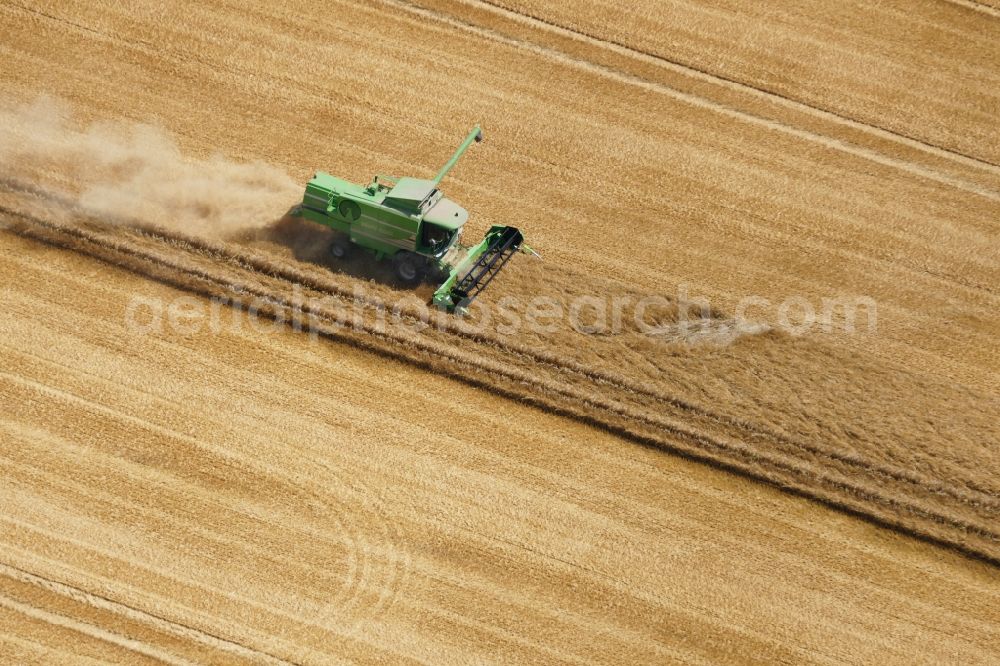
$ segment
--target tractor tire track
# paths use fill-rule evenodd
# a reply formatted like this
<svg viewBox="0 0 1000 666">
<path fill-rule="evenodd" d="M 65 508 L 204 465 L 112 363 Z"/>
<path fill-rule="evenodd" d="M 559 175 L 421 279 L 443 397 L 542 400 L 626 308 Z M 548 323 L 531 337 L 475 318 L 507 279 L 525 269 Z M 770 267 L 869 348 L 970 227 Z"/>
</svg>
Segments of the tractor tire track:
<svg viewBox="0 0 1000 666">
<path fill-rule="evenodd" d="M 994 17 L 995 18 L 1000 18 L 1000 7 L 995 6 L 990 4 L 973 0 L 944 0 L 946 3 L 955 5 Z"/>
<path fill-rule="evenodd" d="M 773 112 L 744 109 L 753 108 L 753 104 L 741 104 L 733 100 L 720 102 L 690 86 L 665 84 L 653 78 L 603 63 L 599 57 L 592 59 L 518 37 L 513 37 L 494 27 L 481 25 L 440 11 L 400 0 L 380 0 L 385 4 L 406 12 L 420 20 L 431 21 L 536 54 L 558 62 L 666 96 L 682 103 L 774 131 L 870 162 L 901 171 L 994 201 L 1000 201 L 1000 192 L 995 176 L 984 180 L 979 176 L 970 176 L 966 170 L 959 176 L 940 169 L 940 162 L 930 165 L 894 156 L 894 151 L 884 151 L 872 147 L 870 140 L 853 141 L 844 137 L 842 132 L 830 131 L 829 123 L 824 123 L 825 132 L 809 122 L 792 123 L 786 118 L 774 116 Z M 976 160 L 977 171 L 987 170 L 992 176 L 1000 167 L 981 160 Z M 915 142 L 912 148 L 928 153 L 930 146 Z M 821 110 L 804 105 L 810 114 L 826 114 Z M 861 133 L 872 135 L 868 125 L 860 124 Z M 955 163 L 956 156 L 945 152 L 945 161 Z M 652 65 L 660 69 L 663 64 L 655 60 Z M 692 75 L 679 70 L 684 77 Z M 768 95 L 757 90 L 756 95 Z M 735 92 L 746 92 L 734 87 Z"/>
<path fill-rule="evenodd" d="M 582 45 L 593 47 L 579 54 L 582 59 L 596 66 L 605 66 L 611 53 L 624 57 L 632 65 L 610 65 L 612 69 L 644 78 L 641 64 L 654 65 L 663 74 L 664 70 L 699 82 L 711 84 L 704 96 L 710 99 L 726 99 L 725 92 L 737 93 L 826 123 L 817 127 L 817 134 L 831 137 L 843 133 L 856 144 L 863 145 L 876 138 L 895 145 L 895 149 L 882 147 L 887 155 L 898 153 L 900 148 L 918 151 L 928 156 L 962 165 L 995 176 L 1000 176 L 1000 164 L 968 153 L 882 126 L 870 123 L 764 88 L 645 50 L 540 16 L 515 10 L 492 0 L 422 0 L 418 3 L 410 3 L 406 0 L 384 0 L 388 2 L 402 2 L 423 8 L 430 12 L 454 18 L 483 29 L 494 29 L 489 21 L 483 21 L 486 14 L 503 22 L 504 34 L 519 35 L 523 30 L 547 33 L 551 39 L 531 40 L 532 44 L 551 47 L 558 52 L 571 56 Z M 801 118 L 789 124 L 810 127 L 814 124 Z M 954 0 L 965 7 L 975 4 L 982 10 L 982 4 Z M 671 86 L 685 91 L 691 86 L 675 83 Z M 744 110 L 748 111 L 755 105 L 747 100 Z M 559 40 L 562 47 L 549 43 L 552 38 Z M 859 135 L 869 135 L 869 140 L 859 139 Z M 518 30 L 514 23 L 521 24 L 522 31 Z M 995 179 L 989 179 L 989 183 L 995 185 Z M 737 102 L 735 107 L 745 106 Z"/>
<path fill-rule="evenodd" d="M 69 602 L 82 603 L 99 611 L 111 613 L 126 618 L 131 621 L 231 656 L 240 658 L 248 662 L 281 665 L 291 663 L 264 651 L 243 645 L 98 595 L 21 569 L 0 561 L 0 577 L 31 586 Z M 41 620 L 69 628 L 167 663 L 193 663 L 157 649 L 151 649 L 147 641 L 137 641 L 73 619 L 9 598 L 0 592 L 0 604 Z"/>
<path fill-rule="evenodd" d="M 890 129 L 858 120 L 834 111 L 801 101 L 789 96 L 666 57 L 655 52 L 636 48 L 622 42 L 607 38 L 532 14 L 518 11 L 492 0 L 451 0 L 464 5 L 489 7 L 492 12 L 566 36 L 573 37 L 603 49 L 609 49 L 624 55 L 661 64 L 665 68 L 686 73 L 695 78 L 716 83 L 721 86 L 733 90 L 747 93 L 762 99 L 841 124 L 851 129 L 870 133 L 882 138 L 944 158 L 960 161 L 965 165 L 982 169 L 1000 177 L 1000 164 Z"/>
<path fill-rule="evenodd" d="M 319 604 L 319 608 L 301 618 L 299 633 L 314 631 L 333 616 L 346 623 L 380 615 L 393 604 L 406 583 L 409 564 L 407 550 L 371 489 L 356 479 L 348 479 L 331 469 L 324 469 L 323 477 L 332 477 L 334 484 L 347 499 L 327 495 L 324 511 L 333 516 L 336 529 L 324 533 L 303 525 L 285 524 L 286 517 L 262 511 L 250 511 L 240 502 L 221 501 L 197 486 L 174 478 L 173 483 L 182 488 L 183 497 L 209 506 L 225 504 L 228 518 L 268 525 L 293 533 L 333 551 L 342 545 L 348 561 L 348 570 L 344 579 L 336 581 L 336 594 Z M 141 516 L 143 524 L 157 525 L 160 532 L 197 535 L 207 548 L 261 562 L 315 581 L 328 580 L 328 571 L 308 562 L 288 563 L 271 558 L 277 549 L 274 543 L 232 543 L 228 537 L 227 522 L 205 522 L 192 525 L 172 522 L 171 507 L 145 505 L 140 498 L 122 498 L 119 493 L 93 492 L 93 479 L 63 478 L 20 459 L 19 455 L 9 454 L 0 459 L 18 469 L 18 476 L 44 478 L 49 484 L 77 497 L 99 496 L 104 506 Z M 38 398 L 53 402 L 75 402 L 81 413 L 88 413 L 95 423 L 85 431 L 95 429 L 101 423 L 113 423 L 117 415 L 113 409 L 97 404 L 85 404 L 72 396 L 55 394 L 47 387 L 21 377 L 0 372 L 0 382 L 7 384 L 8 395 L 18 396 L 17 404 L 29 404 Z M 226 457 L 248 477 L 284 485 L 283 493 L 288 497 L 301 496 L 307 501 L 315 498 L 316 490 L 302 485 L 279 469 L 246 460 L 217 449 L 215 454 Z M 144 467 L 115 457 L 115 464 L 126 469 L 138 479 L 137 485 L 155 482 Z M 199 444 L 182 433 L 164 428 L 163 436 L 196 449 Z M 80 441 L 62 443 L 66 454 L 82 456 Z M 357 521 L 372 525 L 371 532 L 362 533 L 350 527 Z M 135 418 L 132 426 L 156 428 L 148 422 Z M 364 598 L 365 589 L 372 589 L 376 599 L 370 602 Z M 392 544 L 385 556 L 375 543 Z M 63 437 L 71 437 L 54 426 L 50 430 Z M 27 417 L 15 407 L 12 417 Z M 11 357 L 29 355 L 11 349 Z M 89 446 L 97 450 L 102 445 L 89 442 Z M 45 364 L 43 359 L 32 357 L 31 361 Z M 213 589 L 218 594 L 228 594 L 227 590 Z M 31 367 L 22 361 L 21 367 Z"/>
</svg>

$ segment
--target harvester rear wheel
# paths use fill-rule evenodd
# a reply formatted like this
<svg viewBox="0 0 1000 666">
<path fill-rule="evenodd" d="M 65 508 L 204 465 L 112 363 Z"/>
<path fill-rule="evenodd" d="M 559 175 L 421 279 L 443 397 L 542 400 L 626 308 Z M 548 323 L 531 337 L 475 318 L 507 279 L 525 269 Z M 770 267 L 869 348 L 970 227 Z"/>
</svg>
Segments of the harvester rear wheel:
<svg viewBox="0 0 1000 666">
<path fill-rule="evenodd" d="M 350 240 L 346 237 L 338 236 L 332 242 L 329 249 L 330 254 L 337 259 L 343 259 L 347 257 L 350 252 L 351 246 Z"/>
<path fill-rule="evenodd" d="M 397 277 L 403 282 L 407 284 L 414 284 L 420 281 L 423 277 L 426 271 L 426 262 L 421 256 L 411 252 L 404 251 L 396 254 L 392 260 L 394 271 Z"/>
</svg>

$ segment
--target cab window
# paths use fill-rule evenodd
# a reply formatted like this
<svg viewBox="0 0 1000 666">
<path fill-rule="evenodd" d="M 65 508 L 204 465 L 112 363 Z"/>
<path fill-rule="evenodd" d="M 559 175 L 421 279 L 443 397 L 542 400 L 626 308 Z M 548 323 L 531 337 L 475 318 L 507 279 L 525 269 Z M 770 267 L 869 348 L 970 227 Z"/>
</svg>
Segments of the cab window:
<svg viewBox="0 0 1000 666">
<path fill-rule="evenodd" d="M 428 223 L 424 223 L 421 235 L 421 246 L 434 253 L 438 252 L 446 247 L 451 237 L 452 232 L 442 227 Z"/>
</svg>

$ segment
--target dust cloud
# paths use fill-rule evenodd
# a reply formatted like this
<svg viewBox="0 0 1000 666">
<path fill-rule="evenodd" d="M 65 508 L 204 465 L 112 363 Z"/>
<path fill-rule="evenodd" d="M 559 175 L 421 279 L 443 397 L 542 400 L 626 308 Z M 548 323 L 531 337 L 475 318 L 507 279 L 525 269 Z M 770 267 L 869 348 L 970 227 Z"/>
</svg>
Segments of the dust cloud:
<svg viewBox="0 0 1000 666">
<path fill-rule="evenodd" d="M 50 97 L 41 97 L 29 103 L 0 103 L 0 176 L 7 185 L 29 186 L 37 197 L 41 191 L 49 206 L 75 206 L 108 220 L 152 224 L 193 235 L 221 237 L 247 229 L 263 227 L 278 218 L 301 197 L 301 186 L 281 169 L 262 162 L 239 163 L 218 154 L 203 160 L 184 155 L 174 139 L 164 130 L 145 124 L 116 121 L 79 124 L 68 104 Z"/>
</svg>

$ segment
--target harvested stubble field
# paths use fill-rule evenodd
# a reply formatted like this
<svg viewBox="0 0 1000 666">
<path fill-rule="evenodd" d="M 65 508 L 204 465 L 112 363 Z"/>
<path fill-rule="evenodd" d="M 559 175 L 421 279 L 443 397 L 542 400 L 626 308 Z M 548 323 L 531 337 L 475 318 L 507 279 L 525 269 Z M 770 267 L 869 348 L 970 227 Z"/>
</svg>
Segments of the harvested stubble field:
<svg viewBox="0 0 1000 666">
<path fill-rule="evenodd" d="M 202 3 L 154 9 L 109 3 L 0 4 L 5 62 L 0 140 L 3 298 L 0 398 L 3 406 L 2 650 L 25 659 L 77 655 L 119 659 L 322 662 L 340 659 L 608 661 L 991 661 L 997 657 L 1000 478 L 997 331 L 1000 193 L 1000 12 L 985 3 L 901 0 L 870 6 L 801 1 L 756 11 L 734 2 L 559 3 L 385 0 L 369 6 Z M 636 323 L 603 335 L 582 335 L 560 319 L 549 330 L 506 332 L 477 313 L 414 333 L 415 299 L 395 321 L 378 308 L 403 294 L 355 262 L 342 273 L 322 258 L 323 234 L 281 216 L 316 167 L 363 182 L 374 172 L 428 175 L 473 122 L 483 123 L 487 137 L 449 178 L 448 191 L 473 213 L 470 238 L 494 223 L 517 223 L 546 259 L 517 258 L 482 301 L 511 297 L 519 318 L 531 297 L 667 298 L 651 315 L 666 331 L 651 337 Z M 732 329 L 734 310 L 748 294 L 771 301 L 865 296 L 877 303 L 877 331 Z M 125 324 L 133 298 L 171 302 L 187 294 L 194 308 L 258 298 L 265 313 L 294 325 L 138 332 Z M 682 328 L 678 285 L 713 304 L 696 331 Z"/>
</svg>

